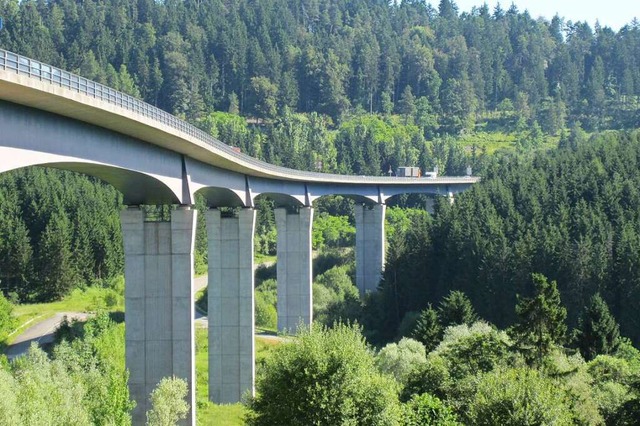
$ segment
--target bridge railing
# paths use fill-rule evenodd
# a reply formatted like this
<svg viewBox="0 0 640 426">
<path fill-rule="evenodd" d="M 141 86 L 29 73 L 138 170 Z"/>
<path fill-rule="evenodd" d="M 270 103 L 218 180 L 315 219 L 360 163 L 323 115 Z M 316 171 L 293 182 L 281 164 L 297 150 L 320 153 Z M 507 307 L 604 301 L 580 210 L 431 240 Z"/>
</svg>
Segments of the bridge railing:
<svg viewBox="0 0 640 426">
<path fill-rule="evenodd" d="M 375 176 L 364 176 L 342 175 L 302 171 L 273 165 L 239 152 L 200 129 L 160 109 L 132 96 L 72 73 L 0 48 L 0 69 L 15 71 L 18 74 L 50 83 L 109 103 L 157 121 L 197 139 L 221 151 L 225 152 L 228 156 L 250 165 L 276 173 L 302 178 L 313 178 L 354 182 L 378 181 L 383 177 Z M 416 183 L 416 178 L 390 178 L 388 183 Z M 463 183 L 474 180 L 467 178 L 457 178 Z M 456 179 L 446 178 L 450 181 Z"/>
</svg>

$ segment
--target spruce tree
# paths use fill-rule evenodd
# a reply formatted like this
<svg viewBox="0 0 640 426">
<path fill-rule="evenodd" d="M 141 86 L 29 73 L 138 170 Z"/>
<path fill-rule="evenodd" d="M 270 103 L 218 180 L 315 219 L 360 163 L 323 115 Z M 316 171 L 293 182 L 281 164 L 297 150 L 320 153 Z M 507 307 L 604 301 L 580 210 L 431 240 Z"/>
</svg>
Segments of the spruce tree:
<svg viewBox="0 0 640 426">
<path fill-rule="evenodd" d="M 537 364 L 541 366 L 543 357 L 549 354 L 554 344 L 563 344 L 566 332 L 565 320 L 567 315 L 566 308 L 562 305 L 556 281 L 549 282 L 544 275 L 533 273 L 532 277 L 535 293 L 533 297 L 520 299 L 519 295 L 516 310 L 519 320 L 514 329 L 518 343 L 524 349 L 534 348 Z"/>
<path fill-rule="evenodd" d="M 456 325 L 466 324 L 469 325 L 476 321 L 478 318 L 468 297 L 462 291 L 452 291 L 440 302 L 439 312 L 441 320 L 441 324 L 445 327 Z"/>
<path fill-rule="evenodd" d="M 589 304 L 582 313 L 576 338 L 578 347 L 581 353 L 586 360 L 590 360 L 601 354 L 609 354 L 614 353 L 618 346 L 620 337 L 619 326 L 610 312 L 606 303 L 598 293 L 591 297 Z"/>
<path fill-rule="evenodd" d="M 443 329 L 439 321 L 438 312 L 429 304 L 426 309 L 422 310 L 412 333 L 412 337 L 416 340 L 420 341 L 426 348 L 427 352 L 431 352 L 438 344 L 442 337 Z"/>
<path fill-rule="evenodd" d="M 59 300 L 71 291 L 75 283 L 77 276 L 73 263 L 73 255 L 71 248 L 70 222 L 62 213 L 56 212 L 47 225 L 42 235 L 39 247 L 39 256 L 38 256 L 40 275 L 40 292 L 38 296 L 40 300 L 45 301 Z"/>
</svg>

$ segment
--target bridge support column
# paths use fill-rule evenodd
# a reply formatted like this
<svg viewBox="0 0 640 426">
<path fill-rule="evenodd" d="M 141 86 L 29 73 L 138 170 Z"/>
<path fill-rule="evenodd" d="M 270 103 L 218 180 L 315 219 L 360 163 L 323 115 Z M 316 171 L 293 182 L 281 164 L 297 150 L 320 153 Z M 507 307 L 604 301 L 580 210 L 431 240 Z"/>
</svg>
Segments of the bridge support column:
<svg viewBox="0 0 640 426">
<path fill-rule="evenodd" d="M 312 321 L 312 244 L 311 234 L 312 230 L 313 208 L 309 207 L 301 207 L 298 214 L 289 214 L 285 208 L 274 209 L 277 229 L 277 293 L 278 331 L 295 332 L 300 321 L 304 324 L 310 325 Z"/>
<path fill-rule="evenodd" d="M 175 376 L 186 380 L 188 384 L 188 394 L 187 398 L 190 408 L 187 420 L 183 424 L 195 425 L 195 381 L 193 311 L 193 252 L 197 211 L 184 206 L 172 212 L 171 222 L 144 222 L 144 213 L 139 208 L 129 208 L 121 212 L 121 219 L 125 254 L 126 366 L 130 372 L 129 382 L 130 396 L 138 403 L 133 412 L 133 425 L 142 425 L 146 423 L 145 413 L 149 408 L 148 396 L 162 378 Z"/>
<path fill-rule="evenodd" d="M 254 282 L 253 253 L 256 212 L 254 209 L 242 209 L 237 217 L 221 217 L 221 212 L 215 208 L 207 212 L 208 256 L 209 260 L 208 269 L 209 371 L 209 400 L 218 403 L 239 403 L 243 394 L 248 391 L 253 395 L 255 371 L 254 322 Z"/>
<path fill-rule="evenodd" d="M 382 204 L 377 204 L 372 207 L 364 205 L 355 205 L 355 211 L 356 233 L 356 284 L 362 296 L 368 292 L 377 291 L 377 287 L 380 281 L 382 272 L 385 264 L 385 217 L 386 205 Z"/>
</svg>

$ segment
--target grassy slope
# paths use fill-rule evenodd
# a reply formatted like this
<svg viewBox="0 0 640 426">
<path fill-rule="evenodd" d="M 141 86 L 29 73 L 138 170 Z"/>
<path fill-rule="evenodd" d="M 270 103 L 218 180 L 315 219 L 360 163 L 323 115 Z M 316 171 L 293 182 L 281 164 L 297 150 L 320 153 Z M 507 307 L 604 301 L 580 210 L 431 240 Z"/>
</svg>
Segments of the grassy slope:
<svg viewBox="0 0 640 426">
<path fill-rule="evenodd" d="M 76 289 L 71 294 L 60 301 L 48 303 L 16 305 L 13 314 L 16 318 L 19 325 L 15 332 L 8 338 L 8 344 L 23 331 L 27 328 L 37 324 L 42 321 L 60 312 L 89 312 L 101 309 L 107 309 L 111 311 L 124 311 L 123 298 L 109 288 L 90 287 L 85 290 Z"/>
</svg>

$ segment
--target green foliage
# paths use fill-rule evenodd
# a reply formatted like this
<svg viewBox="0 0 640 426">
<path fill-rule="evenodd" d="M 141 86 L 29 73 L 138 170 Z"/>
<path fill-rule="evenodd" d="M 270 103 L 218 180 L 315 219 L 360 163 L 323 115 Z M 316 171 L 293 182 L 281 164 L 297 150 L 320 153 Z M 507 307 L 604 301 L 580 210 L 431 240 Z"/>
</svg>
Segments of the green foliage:
<svg viewBox="0 0 640 426">
<path fill-rule="evenodd" d="M 321 424 L 350 424 L 391 425 L 398 424 L 399 408 L 394 380 L 376 371 L 372 353 L 366 345 L 358 327 L 339 324 L 332 329 L 314 325 L 313 330 L 303 329 L 295 340 L 281 344 L 266 362 L 262 375 L 258 377 L 256 388 L 257 394 L 250 404 L 251 412 L 247 419 L 249 425 L 270 425 L 277 424 L 298 425 Z"/>
<path fill-rule="evenodd" d="M 618 325 L 613 317 L 610 313 L 609 308 L 599 294 L 595 294 L 591 299 L 589 305 L 586 306 L 580 321 L 579 328 L 576 337 L 578 347 L 581 353 L 586 360 L 590 360 L 601 354 L 604 355 L 615 353 L 619 344 L 620 334 Z"/>
<path fill-rule="evenodd" d="M 148 426 L 172 426 L 176 424 L 181 420 L 185 419 L 189 410 L 189 404 L 185 401 L 188 391 L 187 384 L 185 380 L 173 377 L 174 378 L 163 378 L 152 392 L 149 398 L 151 406 L 150 410 L 146 414 Z"/>
<path fill-rule="evenodd" d="M 619 424 L 616 420 L 624 409 L 624 406 L 634 399 L 633 392 L 629 385 L 633 383 L 634 375 L 627 361 L 606 355 L 600 355 L 587 364 L 587 370 L 594 380 L 593 387 L 593 394 L 599 410 L 607 424 Z M 635 372 L 636 376 L 640 370 Z"/>
<path fill-rule="evenodd" d="M 17 407 L 14 408 L 21 418 L 20 424 L 42 425 L 46 424 L 61 425 L 90 425 L 90 416 L 86 406 L 77 403 L 84 400 L 87 390 L 82 384 L 75 381 L 62 362 L 51 362 L 43 351 L 33 344 L 25 357 L 18 358 L 12 365 L 14 392 L 16 396 Z"/>
<path fill-rule="evenodd" d="M 477 386 L 476 393 L 469 407 L 468 424 L 475 425 L 516 425 L 520 426 L 548 424 L 561 425 L 569 425 L 573 424 L 571 412 L 564 393 L 553 381 L 542 376 L 534 370 L 526 369 L 498 369 L 482 376 Z"/>
<path fill-rule="evenodd" d="M 469 299 L 462 291 L 451 291 L 441 302 L 439 306 L 439 315 L 441 323 L 444 327 L 463 324 L 470 325 L 477 320 L 477 316 Z"/>
<path fill-rule="evenodd" d="M 360 298 L 358 290 L 353 284 L 349 275 L 347 266 L 336 266 L 317 276 L 314 282 L 313 287 L 314 319 L 318 322 L 327 326 L 331 326 L 337 321 L 352 321 L 358 318 L 360 310 Z"/>
<path fill-rule="evenodd" d="M 419 395 L 414 395 L 403 407 L 403 425 L 408 426 L 421 426 L 425 425 L 442 426 L 456 426 L 460 425 L 453 410 L 439 399 L 427 393 Z"/>
<path fill-rule="evenodd" d="M 542 358 L 549 354 L 553 345 L 563 343 L 566 332 L 565 320 L 567 313 L 561 302 L 559 292 L 555 281 L 550 282 L 542 274 L 533 274 L 532 278 L 535 289 L 533 297 L 520 299 L 516 307 L 516 312 L 519 317 L 519 321 L 514 330 L 517 336 L 518 342 L 525 351 L 532 348 L 538 365 L 542 365 Z"/>
<path fill-rule="evenodd" d="M 16 324 L 15 319 L 12 314 L 13 310 L 13 306 L 4 296 L 0 291 L 0 347 L 2 346 L 9 333 L 13 330 Z"/>
<path fill-rule="evenodd" d="M 81 331 L 55 347 L 52 360 L 34 344 L 26 356 L 17 358 L 6 370 L 0 369 L 2 380 L 0 387 L 1 402 L 0 419 L 2 424 L 63 425 L 126 425 L 131 423 L 130 412 L 134 405 L 129 399 L 127 383 L 128 375 L 124 368 L 124 328 L 114 325 L 107 315 L 103 314 L 89 320 Z M 119 338 L 113 339 L 114 331 Z M 13 421 L 6 422 L 7 416 Z"/>
<path fill-rule="evenodd" d="M 447 398 L 451 393 L 454 382 L 449 372 L 449 365 L 446 359 L 436 354 L 429 354 L 425 363 L 418 367 L 414 374 L 409 376 L 400 396 L 402 401 L 408 401 L 413 395 L 421 395 L 427 393 L 435 396 L 443 400 Z"/>
<path fill-rule="evenodd" d="M 352 246 L 355 242 L 355 227 L 349 223 L 348 217 L 344 216 L 332 216 L 325 213 L 320 213 L 314 220 L 312 232 L 312 242 L 313 248 L 317 250 L 326 246 L 332 248 Z"/>
<path fill-rule="evenodd" d="M 119 220 L 121 197 L 114 189 L 100 182 L 73 173 L 37 168 L 31 168 L 3 174 L 0 179 L 0 279 L 5 292 L 17 294 L 21 301 L 48 301 L 61 299 L 79 285 L 104 283 L 122 273 L 123 262 L 122 241 Z"/>
<path fill-rule="evenodd" d="M 443 340 L 432 353 L 443 358 L 447 361 L 449 373 L 453 379 L 461 379 L 481 373 L 491 371 L 501 365 L 510 365 L 514 359 L 510 351 L 512 342 L 505 332 L 498 330 L 484 322 L 477 322 L 469 326 L 465 324 L 449 327 L 445 330 Z"/>
<path fill-rule="evenodd" d="M 428 307 L 421 312 L 419 317 L 412 332 L 412 337 L 421 342 L 425 347 L 428 352 L 429 352 L 435 348 L 441 340 L 443 332 L 443 328 L 440 324 L 438 312 L 429 305 Z"/>
<path fill-rule="evenodd" d="M 271 304 L 263 291 L 255 291 L 255 323 L 257 327 L 272 329 L 277 329 L 277 313 L 276 308 L 272 302 Z"/>
<path fill-rule="evenodd" d="M 406 383 L 409 377 L 426 362 L 426 355 L 424 346 L 412 339 L 403 338 L 397 343 L 391 343 L 382 348 L 376 357 L 375 361 L 376 365 L 381 372 L 388 374 L 393 375 L 398 382 L 402 384 Z"/>
</svg>

